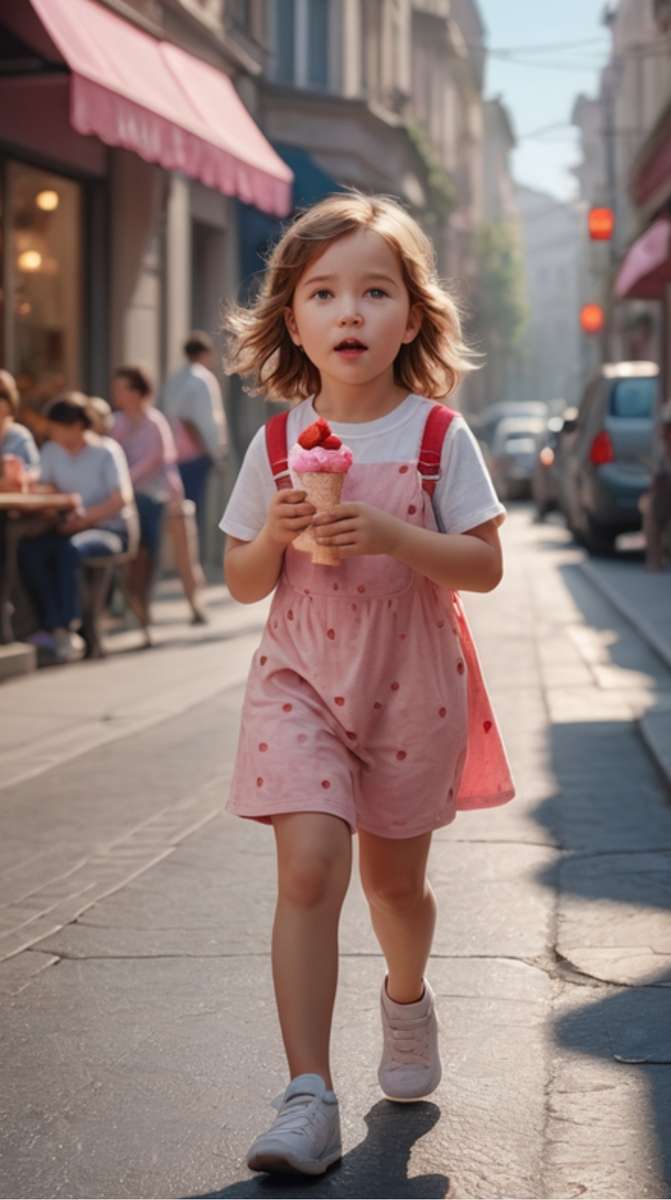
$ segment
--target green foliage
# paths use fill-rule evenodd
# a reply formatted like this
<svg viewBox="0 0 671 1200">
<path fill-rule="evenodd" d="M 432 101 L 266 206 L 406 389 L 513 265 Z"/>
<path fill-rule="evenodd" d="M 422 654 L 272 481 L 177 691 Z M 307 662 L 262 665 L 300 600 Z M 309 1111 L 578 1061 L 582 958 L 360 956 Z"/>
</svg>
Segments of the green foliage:
<svg viewBox="0 0 671 1200">
<path fill-rule="evenodd" d="M 449 173 L 441 164 L 424 127 L 413 122 L 407 122 L 406 129 L 411 141 L 424 166 L 428 188 L 428 209 L 438 218 L 447 219 L 455 207 L 456 201 L 455 185 Z"/>
<path fill-rule="evenodd" d="M 508 354 L 519 348 L 526 324 L 527 314 L 523 296 L 523 272 L 521 258 L 513 226 L 505 222 L 498 222 L 481 228 L 476 237 L 476 270 L 472 304 L 474 322 L 484 338 L 491 346 Z"/>
</svg>

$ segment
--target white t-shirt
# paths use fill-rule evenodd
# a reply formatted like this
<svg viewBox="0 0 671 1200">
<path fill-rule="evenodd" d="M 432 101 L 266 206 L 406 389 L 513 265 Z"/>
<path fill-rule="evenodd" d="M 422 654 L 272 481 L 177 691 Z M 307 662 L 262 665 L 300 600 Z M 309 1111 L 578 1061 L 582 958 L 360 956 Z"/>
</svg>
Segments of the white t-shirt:
<svg viewBox="0 0 671 1200">
<path fill-rule="evenodd" d="M 440 475 L 432 499 L 438 525 L 445 533 L 462 533 L 494 518 L 499 525 L 505 518 L 505 508 L 498 499 L 477 442 L 463 418 L 458 415 L 452 420 L 444 440 Z M 351 448 L 355 464 L 412 461 L 418 457 L 425 422 L 432 402 L 412 393 L 393 411 L 376 420 L 359 423 L 329 422 L 334 433 Z M 256 433 L 249 447 L 219 527 L 227 534 L 244 541 L 252 541 L 262 529 L 276 488 L 266 451 L 265 430 L 262 426 Z M 287 449 L 291 447 L 303 429 L 318 418 L 310 400 L 305 400 L 290 411 L 287 424 Z"/>
</svg>

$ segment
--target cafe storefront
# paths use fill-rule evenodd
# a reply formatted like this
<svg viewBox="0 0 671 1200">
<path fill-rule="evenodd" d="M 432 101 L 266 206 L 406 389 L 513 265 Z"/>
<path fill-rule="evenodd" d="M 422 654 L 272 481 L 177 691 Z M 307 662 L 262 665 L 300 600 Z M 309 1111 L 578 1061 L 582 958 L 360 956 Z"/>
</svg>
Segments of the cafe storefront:
<svg viewBox="0 0 671 1200">
<path fill-rule="evenodd" d="M 178 359 L 181 343 L 195 316 L 214 330 L 221 300 L 238 289 L 236 200 L 281 217 L 291 210 L 292 174 L 263 136 L 225 73 L 173 41 L 155 36 L 95 0 L 19 0 L 0 14 L 0 364 L 16 375 L 26 412 L 38 412 L 48 398 L 67 387 L 92 394 L 107 394 L 110 368 L 122 360 L 141 361 L 159 381 Z M 194 262 L 203 262 L 210 275 L 195 296 Z"/>
</svg>

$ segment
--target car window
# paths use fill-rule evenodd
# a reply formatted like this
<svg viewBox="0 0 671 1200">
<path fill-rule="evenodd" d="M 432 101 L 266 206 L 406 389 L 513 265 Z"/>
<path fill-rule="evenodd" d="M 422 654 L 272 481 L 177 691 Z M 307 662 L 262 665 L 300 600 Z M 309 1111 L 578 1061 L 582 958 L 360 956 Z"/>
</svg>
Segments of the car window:
<svg viewBox="0 0 671 1200">
<path fill-rule="evenodd" d="M 533 454 L 535 451 L 535 442 L 532 437 L 516 436 L 511 436 L 506 438 L 504 447 L 505 453 L 515 454 L 526 453 Z"/>
<path fill-rule="evenodd" d="M 652 419 L 657 382 L 657 378 L 651 377 L 621 379 L 616 381 L 611 388 L 609 403 L 609 412 L 611 416 L 629 419 Z"/>
</svg>

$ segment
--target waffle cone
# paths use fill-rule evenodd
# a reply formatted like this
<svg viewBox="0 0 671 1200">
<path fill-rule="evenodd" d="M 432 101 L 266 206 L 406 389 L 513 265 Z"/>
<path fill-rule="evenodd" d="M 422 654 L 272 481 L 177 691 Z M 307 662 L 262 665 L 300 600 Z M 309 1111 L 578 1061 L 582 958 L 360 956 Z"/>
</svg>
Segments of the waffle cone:
<svg viewBox="0 0 671 1200">
<path fill-rule="evenodd" d="M 327 512 L 339 503 L 345 478 L 345 473 L 325 472 L 304 472 L 296 475 L 301 487 L 306 493 L 307 500 L 314 506 L 318 513 Z M 332 548 L 320 545 L 315 540 L 312 528 L 307 528 L 293 541 L 293 546 L 297 549 L 311 554 L 313 563 L 321 565 L 338 565 L 341 560 L 338 551 Z"/>
</svg>

